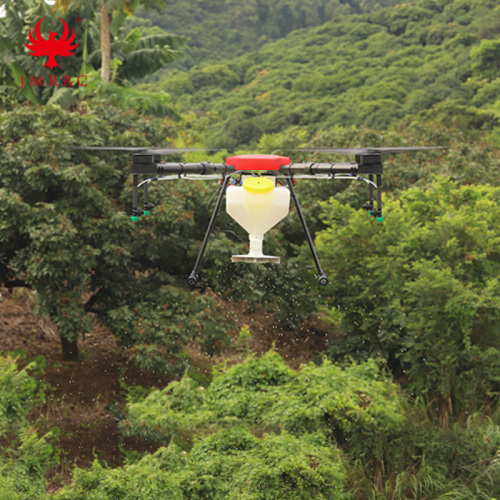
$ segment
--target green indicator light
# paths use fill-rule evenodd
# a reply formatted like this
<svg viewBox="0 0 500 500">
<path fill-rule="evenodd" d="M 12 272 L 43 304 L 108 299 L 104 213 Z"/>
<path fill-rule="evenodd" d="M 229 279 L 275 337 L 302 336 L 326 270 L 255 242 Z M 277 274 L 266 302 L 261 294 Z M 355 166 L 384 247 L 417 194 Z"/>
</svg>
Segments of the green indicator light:
<svg viewBox="0 0 500 500">
<path fill-rule="evenodd" d="M 137 222 L 139 218 L 137 217 L 139 216 L 131 216 L 131 220 L 133 223 Z"/>
</svg>

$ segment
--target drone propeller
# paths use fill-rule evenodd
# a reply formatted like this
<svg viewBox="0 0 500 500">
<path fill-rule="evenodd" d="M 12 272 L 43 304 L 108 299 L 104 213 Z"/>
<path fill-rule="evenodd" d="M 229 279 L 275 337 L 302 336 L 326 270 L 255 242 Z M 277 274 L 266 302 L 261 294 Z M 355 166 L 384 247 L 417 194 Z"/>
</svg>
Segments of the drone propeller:
<svg viewBox="0 0 500 500">
<path fill-rule="evenodd" d="M 172 155 L 190 152 L 212 152 L 221 151 L 221 149 L 207 148 L 172 148 L 150 147 L 123 147 L 91 146 L 87 147 L 83 146 L 77 146 L 72 148 L 77 150 L 98 151 L 108 151 L 123 152 L 147 154 L 166 155 Z"/>
<path fill-rule="evenodd" d="M 441 147 L 429 146 L 431 147 L 385 147 L 363 148 L 302 148 L 296 149 L 293 151 L 304 152 L 330 153 L 335 154 L 355 155 L 378 154 L 389 154 L 429 150 L 445 149 Z"/>
</svg>

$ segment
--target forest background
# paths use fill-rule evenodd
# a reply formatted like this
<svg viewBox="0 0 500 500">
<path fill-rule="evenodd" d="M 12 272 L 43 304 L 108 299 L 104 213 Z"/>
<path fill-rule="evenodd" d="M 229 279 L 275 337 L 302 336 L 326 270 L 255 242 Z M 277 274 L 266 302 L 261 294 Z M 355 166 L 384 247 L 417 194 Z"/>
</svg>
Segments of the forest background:
<svg viewBox="0 0 500 500">
<path fill-rule="evenodd" d="M 347 1 L 329 0 L 229 0 L 104 2 L 3 0 L 0 21 L 0 258 L 2 343 L 11 338 L 11 309 L 27 302 L 61 340 L 63 363 L 52 356 L 33 358 L 33 350 L 4 352 L 0 359 L 0 498 L 219 498 L 500 499 L 500 256 L 498 171 L 500 139 L 500 8 L 494 0 Z M 280 267 L 230 265 L 230 255 L 245 252 L 244 234 L 226 215 L 219 218 L 204 261 L 202 286 L 192 292 L 185 284 L 208 222 L 211 199 L 218 183 L 162 182 L 151 186 L 156 209 L 133 225 L 130 220 L 131 184 L 127 157 L 122 154 L 75 151 L 72 146 L 112 146 L 223 148 L 207 159 L 220 162 L 230 153 L 277 153 L 291 156 L 293 161 L 325 160 L 325 156 L 298 153 L 300 147 L 443 146 L 443 150 L 385 158 L 383 224 L 359 208 L 366 200 L 365 184 L 348 181 L 297 181 L 297 192 L 331 284 L 319 289 L 295 212 L 266 236 L 266 251 L 282 257 Z M 112 356 L 119 356 L 116 391 L 110 400 L 104 390 L 107 375 L 94 383 L 91 403 L 119 437 L 118 454 L 104 457 L 96 443 L 94 460 L 69 467 L 68 434 L 90 436 L 95 426 L 74 412 L 71 389 L 64 394 L 58 389 L 75 383 L 75 373 L 92 377 L 86 341 L 98 334 L 113 339 Z M 59 58 L 61 66 L 50 71 L 25 49 L 29 31 L 43 17 L 42 34 L 60 30 L 64 18 L 80 42 L 74 57 Z M 20 85 L 21 77 L 47 80 L 71 75 L 74 86 Z M 280 350 L 284 338 L 309 354 L 298 367 L 300 353 Z M 206 160 L 206 153 L 194 152 L 172 160 Z M 257 341 L 263 334 L 276 345 L 267 353 Z M 255 318 L 271 318 L 264 333 Z M 75 84 L 77 75 L 87 75 L 85 88 Z M 77 420 L 70 431 L 64 411 Z M 29 344 L 40 337 L 38 322 Z"/>
</svg>

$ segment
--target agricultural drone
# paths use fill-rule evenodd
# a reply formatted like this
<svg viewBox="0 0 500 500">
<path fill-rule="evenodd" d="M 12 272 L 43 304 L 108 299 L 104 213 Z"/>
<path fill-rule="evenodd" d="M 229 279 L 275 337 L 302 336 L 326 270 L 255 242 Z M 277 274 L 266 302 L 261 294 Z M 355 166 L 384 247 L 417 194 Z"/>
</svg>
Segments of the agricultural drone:
<svg viewBox="0 0 500 500">
<path fill-rule="evenodd" d="M 264 255 L 262 247 L 265 233 L 288 215 L 291 197 L 296 209 L 317 270 L 317 278 L 320 285 L 328 285 L 328 279 L 322 268 L 294 187 L 294 180 L 299 178 L 320 179 L 352 179 L 367 182 L 369 190 L 369 201 L 363 206 L 378 222 L 382 222 L 382 191 L 383 155 L 397 153 L 437 149 L 442 149 L 437 147 L 323 148 L 306 148 L 295 151 L 305 152 L 348 155 L 354 156 L 354 162 L 338 163 L 292 163 L 288 157 L 275 155 L 242 155 L 227 157 L 224 163 L 213 163 L 207 162 L 195 163 L 163 162 L 161 156 L 175 155 L 194 150 L 171 148 L 99 147 L 79 147 L 80 150 L 113 151 L 128 152 L 132 156 L 133 195 L 131 220 L 135 223 L 141 215 L 148 215 L 154 206 L 149 199 L 148 185 L 153 181 L 182 179 L 202 180 L 220 179 L 216 202 L 200 249 L 192 271 L 187 280 L 188 286 L 193 287 L 197 284 L 202 260 L 217 217 L 226 196 L 226 212 L 249 233 L 249 253 L 245 255 L 232 255 L 231 262 L 264 263 L 280 263 L 280 257 Z M 139 188 L 143 189 L 143 205 L 138 207 Z"/>
</svg>

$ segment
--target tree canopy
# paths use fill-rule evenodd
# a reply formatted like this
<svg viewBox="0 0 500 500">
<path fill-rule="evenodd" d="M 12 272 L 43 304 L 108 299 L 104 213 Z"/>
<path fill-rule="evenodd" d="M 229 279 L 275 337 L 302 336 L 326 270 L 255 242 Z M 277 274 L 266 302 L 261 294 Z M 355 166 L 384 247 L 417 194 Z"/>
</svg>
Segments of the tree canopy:
<svg viewBox="0 0 500 500">
<path fill-rule="evenodd" d="M 28 286 L 37 291 L 37 304 L 41 313 L 50 316 L 57 325 L 66 357 L 77 357 L 76 344 L 79 336 L 90 330 L 90 311 L 99 314 L 104 322 L 109 324 L 129 347 L 135 346 L 134 357 L 147 363 L 150 369 L 172 370 L 182 345 L 193 338 L 207 334 L 206 349 L 214 353 L 221 347 L 225 336 L 224 324 L 214 322 L 210 328 L 210 311 L 218 308 L 208 297 L 195 297 L 174 287 L 179 266 L 184 269 L 186 254 L 193 252 L 180 238 L 195 237 L 203 229 L 191 226 L 189 214 L 198 211 L 192 204 L 203 202 L 181 187 L 175 198 L 158 208 L 155 222 L 146 229 L 131 223 L 123 205 L 131 196 L 127 162 L 115 154 L 106 158 L 72 149 L 73 146 L 94 145 L 97 137 L 101 142 L 126 145 L 164 142 L 176 134 L 173 126 L 139 118 L 133 111 L 125 112 L 105 106 L 85 115 L 66 112 L 55 106 L 25 107 L 0 115 L 3 143 L 0 149 L 0 212 L 0 279 L 7 287 Z M 155 326 L 166 320 L 169 325 L 161 334 Z M 181 319 L 181 311 L 187 303 L 191 303 Z M 162 355 L 165 348 L 171 353 L 171 358 Z M 168 236 L 173 231 L 178 237 L 172 240 Z M 178 217 L 183 213 L 189 216 L 183 220 Z M 150 312 L 138 313 L 145 306 Z M 171 252 L 174 258 L 165 259 Z"/>
</svg>

